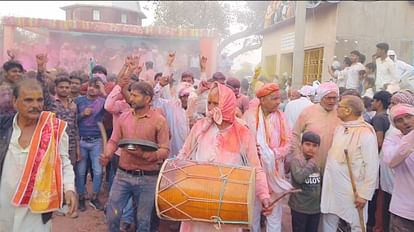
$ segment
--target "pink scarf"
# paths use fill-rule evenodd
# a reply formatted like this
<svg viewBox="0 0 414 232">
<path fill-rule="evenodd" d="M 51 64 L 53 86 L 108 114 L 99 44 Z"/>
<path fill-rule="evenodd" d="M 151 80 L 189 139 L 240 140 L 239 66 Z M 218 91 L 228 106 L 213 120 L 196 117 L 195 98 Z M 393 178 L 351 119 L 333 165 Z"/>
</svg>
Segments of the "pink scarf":
<svg viewBox="0 0 414 232">
<path fill-rule="evenodd" d="M 219 103 L 218 107 L 215 108 L 210 111 L 208 111 L 208 117 L 212 119 L 215 123 L 219 124 L 219 125 L 224 121 L 231 123 L 233 123 L 235 119 L 235 113 L 237 101 L 233 91 L 228 87 L 224 85 L 217 82 L 213 83 L 213 88 L 216 87 L 218 88 L 219 96 Z"/>
</svg>

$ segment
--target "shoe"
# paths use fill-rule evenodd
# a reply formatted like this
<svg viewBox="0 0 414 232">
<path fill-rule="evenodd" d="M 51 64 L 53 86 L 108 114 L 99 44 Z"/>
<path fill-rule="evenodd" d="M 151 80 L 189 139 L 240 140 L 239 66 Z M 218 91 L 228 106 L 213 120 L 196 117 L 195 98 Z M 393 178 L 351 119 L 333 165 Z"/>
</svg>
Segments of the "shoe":
<svg viewBox="0 0 414 232">
<path fill-rule="evenodd" d="M 69 215 L 70 214 L 65 215 L 73 219 L 78 218 L 78 214 L 76 211 L 74 212 L 73 213 Z"/>
<path fill-rule="evenodd" d="M 85 199 L 84 197 L 80 197 L 79 200 L 79 204 L 78 209 L 82 212 L 86 211 Z"/>
<path fill-rule="evenodd" d="M 96 210 L 101 210 L 101 212 L 104 208 L 102 204 L 100 202 L 98 198 L 95 198 L 89 201 L 89 205 L 95 209 Z"/>
</svg>

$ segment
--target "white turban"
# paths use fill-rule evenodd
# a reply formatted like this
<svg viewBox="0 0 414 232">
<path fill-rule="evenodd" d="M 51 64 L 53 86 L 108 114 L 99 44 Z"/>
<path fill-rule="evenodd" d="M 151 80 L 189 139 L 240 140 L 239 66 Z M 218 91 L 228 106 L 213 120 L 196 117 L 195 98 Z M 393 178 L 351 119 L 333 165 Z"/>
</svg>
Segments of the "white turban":
<svg viewBox="0 0 414 232">
<path fill-rule="evenodd" d="M 306 85 L 302 87 L 299 91 L 300 94 L 304 96 L 311 96 L 315 95 L 315 90 L 312 86 L 308 85 Z"/>
<path fill-rule="evenodd" d="M 339 89 L 337 85 L 333 82 L 325 82 L 321 84 L 320 84 L 317 90 L 317 97 L 319 102 L 323 97 L 332 92 L 335 92 L 339 97 Z"/>
</svg>

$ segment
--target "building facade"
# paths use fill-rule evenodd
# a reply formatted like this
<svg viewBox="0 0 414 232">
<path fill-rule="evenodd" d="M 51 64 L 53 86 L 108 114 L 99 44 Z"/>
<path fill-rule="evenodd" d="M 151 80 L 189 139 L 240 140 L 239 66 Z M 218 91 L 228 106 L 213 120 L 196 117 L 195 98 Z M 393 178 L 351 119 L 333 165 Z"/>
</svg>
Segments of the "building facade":
<svg viewBox="0 0 414 232">
<path fill-rule="evenodd" d="M 349 56 L 350 51 L 358 50 L 366 56 L 366 63 L 372 62 L 372 56 L 376 51 L 376 44 L 380 42 L 387 42 L 398 55 L 399 59 L 411 64 L 413 63 L 414 45 L 414 23 L 414 3 L 407 1 L 315 1 L 306 8 L 306 21 L 303 27 L 305 31 L 304 46 L 304 77 L 292 77 L 293 81 L 296 85 L 309 84 L 315 80 L 324 81 L 331 79 L 328 73 L 329 65 L 335 60 L 342 61 L 345 56 Z M 293 65 L 293 52 L 295 44 L 295 21 L 294 12 L 295 6 L 294 2 L 275 1 L 270 3 L 266 18 L 266 23 L 263 31 L 262 62 L 268 75 L 287 76 L 291 78 Z"/>
<path fill-rule="evenodd" d="M 66 13 L 66 20 L 74 20 L 91 21 L 109 23 L 123 24 L 134 25 L 142 26 L 142 19 L 146 18 L 145 14 L 141 11 L 140 7 L 139 2 L 113 2 L 109 5 L 92 4 L 75 4 L 67 6 L 61 7 Z"/>
</svg>

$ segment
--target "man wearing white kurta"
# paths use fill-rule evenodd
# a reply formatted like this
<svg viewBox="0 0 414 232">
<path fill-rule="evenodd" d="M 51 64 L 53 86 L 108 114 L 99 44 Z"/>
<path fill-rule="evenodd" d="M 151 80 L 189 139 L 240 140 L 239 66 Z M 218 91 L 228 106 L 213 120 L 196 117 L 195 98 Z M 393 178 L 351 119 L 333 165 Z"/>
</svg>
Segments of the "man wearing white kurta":
<svg viewBox="0 0 414 232">
<path fill-rule="evenodd" d="M 285 115 L 290 128 L 294 127 L 296 122 L 303 110 L 309 106 L 313 105 L 313 104 L 309 98 L 315 95 L 315 91 L 313 87 L 308 85 L 304 85 L 299 91 L 300 95 L 302 96 L 298 99 L 293 100 L 289 102 L 288 102 L 285 108 Z"/>
<path fill-rule="evenodd" d="M 43 107 L 43 96 L 40 84 L 35 81 L 28 81 L 28 83 L 21 85 L 17 91 L 18 94 L 14 96 L 15 106 L 19 113 L 6 120 L 1 117 L 0 130 L 5 131 L 6 121 L 12 120 L 11 128 L 6 129 L 11 132 L 9 144 L 4 144 L 4 137 L 2 138 L 1 151 L 6 153 L 2 161 L 2 165 L 0 185 L 0 232 L 44 232 L 51 231 L 51 221 L 42 217 L 43 213 L 33 213 L 29 206 L 15 206 L 12 201 L 17 191 L 19 184 L 24 172 L 34 135 L 30 135 L 30 126 L 37 126 L 40 120 L 38 118 Z M 63 190 L 65 194 L 66 202 L 70 206 L 69 214 L 73 213 L 77 206 L 75 192 L 73 168 L 69 160 L 68 147 L 68 135 L 64 131 L 57 146 L 61 160 Z M 41 169 L 40 175 L 35 178 L 37 182 L 46 171 Z M 37 190 L 35 188 L 32 197 L 33 199 Z M 34 99 L 29 104 L 27 99 Z M 46 211 L 49 213 L 52 209 Z M 43 114 L 49 112 L 41 112 Z M 34 125 L 30 124 L 33 121 Z"/>
<path fill-rule="evenodd" d="M 361 231 L 357 208 L 364 208 L 364 222 L 367 218 L 367 201 L 371 199 L 374 192 L 378 173 L 379 164 L 377 142 L 375 132 L 371 126 L 363 120 L 361 116 L 364 108 L 361 99 L 355 96 L 345 96 L 339 104 L 337 110 L 338 116 L 343 122 L 337 127 L 334 135 L 333 142 L 328 154 L 323 181 L 321 201 L 322 223 L 320 226 L 324 232 L 336 231 L 339 219 L 341 218 L 350 224 L 352 231 Z M 352 171 L 355 181 L 358 196 L 355 200 L 352 188 L 346 159 L 344 149 L 347 149 L 351 161 Z"/>
<path fill-rule="evenodd" d="M 261 103 L 257 106 L 253 107 L 246 111 L 243 117 L 251 133 L 256 139 L 257 147 L 262 166 L 266 174 L 267 181 L 272 200 L 276 198 L 285 191 L 294 188 L 285 178 L 284 163 L 285 165 L 285 158 L 290 148 L 291 133 L 283 113 L 278 110 L 280 103 L 280 95 L 279 86 L 275 83 L 270 83 L 257 90 L 256 95 Z M 278 202 L 270 215 L 267 216 L 266 232 L 282 232 L 282 204 Z M 260 201 L 257 197 L 253 214 L 253 223 L 251 231 L 256 232 L 261 231 L 260 224 L 261 206 Z"/>
</svg>

